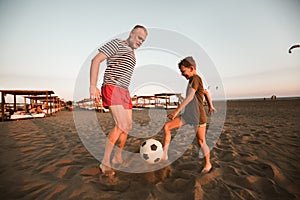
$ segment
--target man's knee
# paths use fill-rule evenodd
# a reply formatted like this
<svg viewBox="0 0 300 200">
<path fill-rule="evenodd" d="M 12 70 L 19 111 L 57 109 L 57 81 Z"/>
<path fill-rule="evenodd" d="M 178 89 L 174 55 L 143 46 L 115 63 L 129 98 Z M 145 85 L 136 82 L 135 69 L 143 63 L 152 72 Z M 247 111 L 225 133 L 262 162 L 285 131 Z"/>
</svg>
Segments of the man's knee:
<svg viewBox="0 0 300 200">
<path fill-rule="evenodd" d="M 132 130 L 132 122 L 131 121 L 126 124 L 126 130 L 128 130 L 124 132 L 128 132 Z"/>
<path fill-rule="evenodd" d="M 132 128 L 132 122 L 130 121 L 128 122 L 126 122 L 118 124 L 118 127 L 124 132 L 129 132 Z"/>
</svg>

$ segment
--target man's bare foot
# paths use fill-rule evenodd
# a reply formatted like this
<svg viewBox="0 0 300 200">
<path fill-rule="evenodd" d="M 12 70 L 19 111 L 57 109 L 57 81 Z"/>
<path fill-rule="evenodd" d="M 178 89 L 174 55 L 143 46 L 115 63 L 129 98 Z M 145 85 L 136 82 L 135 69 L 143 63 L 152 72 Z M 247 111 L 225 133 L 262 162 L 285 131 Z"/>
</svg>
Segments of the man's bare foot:
<svg viewBox="0 0 300 200">
<path fill-rule="evenodd" d="M 213 167 L 212 166 L 211 164 L 207 164 L 209 165 L 204 165 L 206 166 L 202 169 L 201 174 L 211 173 L 209 172 L 211 172 Z"/>
<path fill-rule="evenodd" d="M 99 166 L 100 171 L 105 175 L 108 176 L 113 176 L 115 173 L 113 169 L 111 167 L 107 166 L 106 166 L 101 163 Z"/>
<path fill-rule="evenodd" d="M 112 158 L 112 163 L 113 165 L 122 164 L 123 163 L 123 159 L 120 157 L 114 156 L 113 160 Z"/>
</svg>

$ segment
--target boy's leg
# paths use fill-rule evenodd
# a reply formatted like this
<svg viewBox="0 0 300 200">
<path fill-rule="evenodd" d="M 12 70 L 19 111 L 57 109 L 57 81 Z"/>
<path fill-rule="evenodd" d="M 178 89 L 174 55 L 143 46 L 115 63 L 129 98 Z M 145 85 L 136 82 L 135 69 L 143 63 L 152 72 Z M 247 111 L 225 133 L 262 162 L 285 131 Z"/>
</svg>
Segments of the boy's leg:
<svg viewBox="0 0 300 200">
<path fill-rule="evenodd" d="M 176 117 L 176 118 L 166 123 L 164 127 L 164 150 L 163 156 L 161 160 L 168 160 L 168 150 L 171 139 L 171 130 L 177 128 L 181 127 L 183 124 L 183 123 L 180 117 Z"/>
<path fill-rule="evenodd" d="M 197 134 L 199 146 L 201 147 L 203 154 L 205 157 L 205 165 L 202 171 L 203 172 L 208 172 L 211 168 L 212 166 L 210 160 L 210 153 L 209 148 L 206 142 L 206 126 L 199 126 L 197 129 Z"/>
</svg>

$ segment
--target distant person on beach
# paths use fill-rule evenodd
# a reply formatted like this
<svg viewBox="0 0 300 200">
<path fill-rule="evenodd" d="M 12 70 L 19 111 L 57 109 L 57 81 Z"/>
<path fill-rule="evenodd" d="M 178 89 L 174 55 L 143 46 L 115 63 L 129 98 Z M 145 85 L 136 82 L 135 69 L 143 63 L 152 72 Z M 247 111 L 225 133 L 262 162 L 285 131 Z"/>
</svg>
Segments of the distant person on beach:
<svg viewBox="0 0 300 200">
<path fill-rule="evenodd" d="M 186 93 L 186 97 L 177 109 L 170 113 L 168 117 L 172 121 L 167 122 L 164 127 L 164 152 L 162 160 L 168 160 L 168 150 L 171 139 L 171 130 L 178 128 L 186 124 L 190 124 L 196 127 L 198 142 L 202 150 L 205 157 L 205 165 L 201 172 L 204 173 L 208 173 L 212 169 L 212 165 L 210 161 L 210 154 L 208 145 L 206 143 L 206 124 L 207 120 L 205 111 L 203 103 L 205 97 L 209 107 L 209 113 L 212 113 L 216 111 L 213 105 L 209 94 L 207 90 L 204 90 L 202 80 L 196 71 L 196 63 L 192 57 L 187 57 L 180 61 L 178 65 L 182 75 L 189 81 Z M 183 110 L 185 111 L 181 114 L 179 113 Z"/>
<path fill-rule="evenodd" d="M 146 28 L 140 25 L 136 25 L 131 31 L 128 38 L 126 40 L 114 39 L 99 48 L 99 52 L 92 60 L 90 72 L 90 98 L 98 102 L 102 96 L 102 102 L 104 107 L 108 107 L 113 117 L 115 124 L 114 128 L 110 132 L 106 141 L 104 156 L 99 167 L 102 172 L 107 175 L 113 175 L 114 173 L 111 167 L 110 157 L 116 143 L 119 139 L 119 146 L 112 160 L 113 164 L 122 164 L 122 151 L 126 142 L 128 133 L 131 129 L 132 123 L 132 104 L 130 95 L 128 89 L 136 62 L 134 51 L 142 45 L 148 35 Z M 104 78 L 101 90 L 101 96 L 100 91 L 97 87 L 98 74 L 100 65 L 104 60 L 107 60 L 107 66 L 104 74 Z"/>
<path fill-rule="evenodd" d="M 29 108 L 29 113 L 34 114 L 43 113 L 43 111 L 40 106 L 41 105 L 37 105 L 37 106 L 32 108 L 30 104 L 28 108 Z"/>
<path fill-rule="evenodd" d="M 42 110 L 40 105 L 39 104 L 36 108 L 37 113 L 44 113 L 44 111 Z"/>
</svg>

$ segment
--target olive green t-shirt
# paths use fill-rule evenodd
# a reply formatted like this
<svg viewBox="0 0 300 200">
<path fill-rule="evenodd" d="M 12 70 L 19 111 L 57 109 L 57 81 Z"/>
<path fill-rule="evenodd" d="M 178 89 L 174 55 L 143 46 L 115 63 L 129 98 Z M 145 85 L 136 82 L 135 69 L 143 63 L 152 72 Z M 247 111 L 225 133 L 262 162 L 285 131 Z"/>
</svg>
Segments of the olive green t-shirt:
<svg viewBox="0 0 300 200">
<path fill-rule="evenodd" d="M 205 110 L 203 105 L 204 93 L 204 89 L 202 80 L 199 75 L 194 75 L 189 79 L 189 83 L 187 88 L 186 95 L 188 95 L 190 89 L 192 88 L 196 90 L 195 95 L 193 99 L 186 107 L 182 116 L 185 123 L 192 124 L 197 124 L 197 125 L 206 123 L 207 122 Z"/>
</svg>

